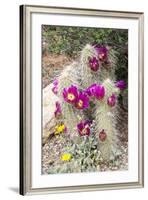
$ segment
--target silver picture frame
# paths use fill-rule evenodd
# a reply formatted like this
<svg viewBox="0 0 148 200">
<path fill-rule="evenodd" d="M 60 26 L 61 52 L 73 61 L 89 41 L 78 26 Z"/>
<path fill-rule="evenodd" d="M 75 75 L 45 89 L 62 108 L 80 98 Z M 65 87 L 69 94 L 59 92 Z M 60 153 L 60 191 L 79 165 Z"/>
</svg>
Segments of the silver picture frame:
<svg viewBox="0 0 148 200">
<path fill-rule="evenodd" d="M 26 5 L 21 5 L 20 8 L 20 195 L 54 193 L 71 192 L 96 191 L 103 190 L 116 189 L 135 188 L 139 188 L 144 186 L 144 13 L 140 12 L 128 12 L 116 11 L 98 10 L 77 8 L 55 7 L 38 6 Z M 31 106 L 32 91 L 31 80 L 32 76 L 31 67 L 31 61 L 32 57 L 31 52 L 31 32 L 32 22 L 31 17 L 32 13 L 43 13 L 47 14 L 49 13 L 56 14 L 75 15 L 84 16 L 82 15 L 99 17 L 101 16 L 105 17 L 134 19 L 138 20 L 138 43 L 139 47 L 138 64 L 138 86 L 139 84 L 138 93 L 138 128 L 138 153 L 139 151 L 138 160 L 138 182 L 121 183 L 113 184 L 108 183 L 108 184 L 83 185 L 61 187 L 57 187 L 51 188 L 52 187 L 42 188 L 32 188 L 32 173 L 31 169 L 32 163 L 32 157 L 31 153 L 32 143 L 32 129 Z"/>
</svg>

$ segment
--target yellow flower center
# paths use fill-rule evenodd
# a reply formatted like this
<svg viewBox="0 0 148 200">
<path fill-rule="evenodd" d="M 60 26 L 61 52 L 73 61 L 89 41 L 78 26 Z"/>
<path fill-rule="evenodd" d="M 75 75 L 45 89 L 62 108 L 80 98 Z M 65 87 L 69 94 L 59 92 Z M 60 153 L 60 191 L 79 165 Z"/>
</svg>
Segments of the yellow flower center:
<svg viewBox="0 0 148 200">
<path fill-rule="evenodd" d="M 70 99 L 71 101 L 75 99 L 75 97 L 72 93 L 68 93 L 67 97 L 69 101 Z"/>
<path fill-rule="evenodd" d="M 71 160 L 72 156 L 70 153 L 66 153 L 62 155 L 61 158 L 62 161 L 67 161 Z"/>
<path fill-rule="evenodd" d="M 78 105 L 80 108 L 83 106 L 83 101 L 81 100 L 79 100 Z"/>
<path fill-rule="evenodd" d="M 85 126 L 81 133 L 83 134 L 81 135 L 83 135 L 87 134 L 87 128 L 90 126 L 86 125 Z"/>
<path fill-rule="evenodd" d="M 83 134 L 81 135 L 85 135 L 87 132 L 86 128 L 84 128 L 81 133 Z"/>
</svg>

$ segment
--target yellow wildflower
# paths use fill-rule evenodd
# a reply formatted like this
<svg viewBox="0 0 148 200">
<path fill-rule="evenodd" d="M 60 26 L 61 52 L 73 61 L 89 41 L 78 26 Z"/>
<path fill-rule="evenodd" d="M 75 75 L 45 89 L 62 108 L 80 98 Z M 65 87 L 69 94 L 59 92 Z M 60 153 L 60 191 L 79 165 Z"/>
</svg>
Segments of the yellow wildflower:
<svg viewBox="0 0 148 200">
<path fill-rule="evenodd" d="M 59 125 L 55 127 L 55 134 L 58 134 L 64 132 L 65 128 L 65 125 L 63 124 L 61 125 Z"/>
<path fill-rule="evenodd" d="M 67 161 L 71 160 L 72 156 L 70 153 L 64 153 L 61 157 L 62 162 L 63 161 Z"/>
</svg>

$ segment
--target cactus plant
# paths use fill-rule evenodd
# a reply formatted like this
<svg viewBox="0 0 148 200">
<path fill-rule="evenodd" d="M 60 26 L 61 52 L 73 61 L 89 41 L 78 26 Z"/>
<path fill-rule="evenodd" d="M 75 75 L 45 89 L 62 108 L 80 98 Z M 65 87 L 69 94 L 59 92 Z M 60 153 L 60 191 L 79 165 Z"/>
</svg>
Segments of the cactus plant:
<svg viewBox="0 0 148 200">
<path fill-rule="evenodd" d="M 107 104 L 107 98 L 108 98 L 113 94 L 117 95 L 117 97 L 119 93 L 119 89 L 115 87 L 114 83 L 115 79 L 115 69 L 117 58 L 114 51 L 110 49 L 108 56 L 108 62 L 101 62 L 98 70 L 94 71 L 88 66 L 90 62 L 88 62 L 90 58 L 98 58 L 98 57 L 97 53 L 98 49 L 90 45 L 86 45 L 86 47 L 82 50 L 81 57 L 81 62 L 82 70 L 81 74 L 82 78 L 82 88 L 85 88 L 89 86 L 94 83 L 103 83 L 104 86 L 106 91 L 106 95 L 104 99 L 101 101 L 97 101 L 95 102 L 95 106 L 94 117 L 96 125 L 96 134 L 98 138 L 99 142 L 100 150 L 104 159 L 107 160 L 113 156 L 114 154 L 114 150 L 113 150 L 117 143 L 117 139 L 116 135 L 118 134 L 115 126 L 116 124 L 116 118 L 115 118 L 117 111 L 117 105 L 113 108 Z M 105 141 L 101 141 L 98 136 L 100 132 L 105 129 L 107 132 L 107 137 Z M 106 48 L 106 54 L 108 50 Z"/>
<path fill-rule="evenodd" d="M 115 70 L 116 58 L 115 53 L 112 49 L 108 54 L 109 49 L 103 47 L 92 46 L 88 44 L 82 50 L 79 62 L 74 63 L 66 67 L 61 74 L 58 81 L 59 81 L 58 94 L 60 100 L 63 119 L 65 125 L 71 138 L 76 135 L 78 135 L 77 124 L 86 119 L 90 118 L 94 119 L 96 125 L 95 130 L 96 136 L 98 140 L 100 150 L 104 159 L 109 160 L 113 154 L 115 148 L 116 150 L 117 139 L 116 135 L 118 134 L 116 129 L 116 125 L 117 101 L 117 97 L 119 93 L 119 88 L 114 84 L 115 78 Z M 79 89 L 80 93 L 93 84 L 97 86 L 95 86 L 97 90 L 95 94 L 96 98 L 93 103 L 96 106 L 92 106 L 87 110 L 75 109 L 80 107 L 71 105 L 72 102 L 66 99 L 66 103 L 63 96 L 63 91 L 70 87 L 75 87 Z M 73 100 L 73 95 L 69 97 Z M 81 104 L 85 102 L 80 101 Z M 94 112 L 90 112 L 92 109 Z M 105 95 L 104 92 L 104 87 L 105 89 Z M 85 96 L 84 94 L 81 96 Z M 103 84 L 99 85 L 96 84 Z"/>
</svg>

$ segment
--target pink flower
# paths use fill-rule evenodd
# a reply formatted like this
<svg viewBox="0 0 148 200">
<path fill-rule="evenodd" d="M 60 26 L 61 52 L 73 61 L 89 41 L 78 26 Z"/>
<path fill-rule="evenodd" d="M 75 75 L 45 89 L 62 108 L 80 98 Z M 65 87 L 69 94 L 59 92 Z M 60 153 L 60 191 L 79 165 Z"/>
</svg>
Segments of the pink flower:
<svg viewBox="0 0 148 200">
<path fill-rule="evenodd" d="M 94 83 L 96 84 L 93 84 L 86 89 L 85 92 L 88 96 L 92 97 L 96 97 L 99 101 L 100 100 L 105 96 L 105 89 L 103 85 L 101 85 Z"/>
<path fill-rule="evenodd" d="M 56 78 L 53 82 L 53 83 L 56 87 L 58 84 L 58 80 Z"/>
<path fill-rule="evenodd" d="M 69 88 L 64 88 L 63 91 L 63 96 L 65 101 L 72 104 L 77 102 L 78 98 L 78 90 L 76 86 L 71 85 Z"/>
<path fill-rule="evenodd" d="M 95 88 L 94 92 L 94 96 L 99 100 L 103 99 L 105 95 L 105 89 L 103 85 L 96 85 Z"/>
<path fill-rule="evenodd" d="M 86 120 L 82 121 L 81 121 L 77 126 L 78 131 L 80 136 L 85 136 L 83 135 L 88 136 L 90 135 L 90 125 L 91 125 L 90 121 Z"/>
<path fill-rule="evenodd" d="M 80 92 L 79 94 L 76 102 L 75 105 L 76 108 L 82 110 L 80 109 L 84 109 L 88 108 L 89 104 L 89 99 L 87 95 L 83 92 Z"/>
<path fill-rule="evenodd" d="M 56 78 L 53 82 L 53 86 L 54 85 L 52 89 L 53 93 L 56 94 L 58 93 L 58 80 Z"/>
<path fill-rule="evenodd" d="M 101 62 L 107 61 L 108 59 L 108 49 L 106 47 L 98 45 L 96 45 L 94 46 L 98 54 L 98 57 Z"/>
<path fill-rule="evenodd" d="M 95 57 L 91 58 L 89 60 L 89 65 L 92 71 L 96 72 L 99 68 L 99 62 L 97 58 Z"/>
<path fill-rule="evenodd" d="M 115 86 L 119 88 L 120 90 L 124 90 L 126 87 L 126 83 L 122 80 L 118 81 L 115 83 Z"/>
<path fill-rule="evenodd" d="M 103 128 L 102 130 L 99 134 L 99 138 L 102 142 L 106 140 L 107 136 L 106 132 L 105 132 Z"/>
<path fill-rule="evenodd" d="M 65 133 L 69 132 L 68 131 L 67 127 L 65 125 L 64 132 Z"/>
<path fill-rule="evenodd" d="M 115 106 L 117 99 L 116 95 L 114 94 L 112 94 L 107 100 L 108 105 L 112 107 Z"/>
<path fill-rule="evenodd" d="M 60 103 L 57 101 L 56 100 L 55 106 L 56 104 L 56 109 L 54 113 L 55 117 L 58 118 L 61 114 L 62 112 Z"/>
<path fill-rule="evenodd" d="M 85 93 L 89 96 L 94 96 L 95 92 L 95 91 L 97 84 L 92 84 L 92 85 L 88 87 L 85 91 Z"/>
</svg>

